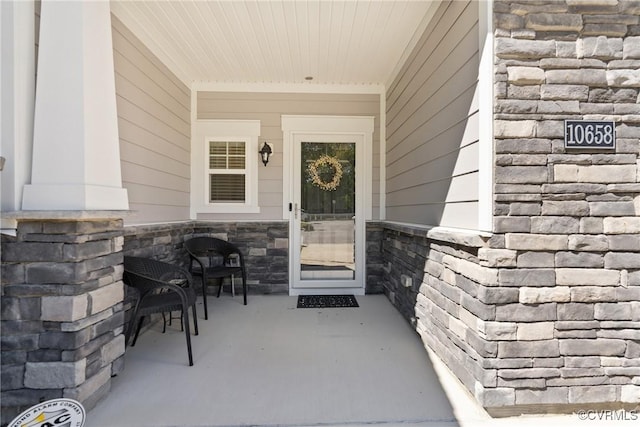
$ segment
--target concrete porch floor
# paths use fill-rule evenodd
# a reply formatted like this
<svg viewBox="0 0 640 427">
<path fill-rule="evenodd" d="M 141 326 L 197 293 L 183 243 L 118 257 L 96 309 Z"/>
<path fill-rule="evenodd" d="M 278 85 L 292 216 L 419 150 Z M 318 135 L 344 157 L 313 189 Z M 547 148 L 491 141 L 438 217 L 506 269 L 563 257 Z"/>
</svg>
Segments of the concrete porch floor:
<svg viewBox="0 0 640 427">
<path fill-rule="evenodd" d="M 250 295 L 248 306 L 242 306 L 242 298 L 224 295 L 220 298 L 209 298 L 209 321 L 203 320 L 201 301 L 198 307 L 200 336 L 192 336 L 194 367 L 188 367 L 185 339 L 176 320 L 164 335 L 157 324 L 140 337 L 135 347 L 127 347 L 124 372 L 114 379 L 110 394 L 88 413 L 86 427 L 165 426 L 358 426 L 362 425 L 407 426 L 511 426 L 515 423 L 526 426 L 579 424 L 577 416 L 556 416 L 491 419 L 475 402 L 441 363 L 424 349 L 419 337 L 383 295 L 358 296 L 359 308 L 296 309 L 296 297 Z"/>
</svg>

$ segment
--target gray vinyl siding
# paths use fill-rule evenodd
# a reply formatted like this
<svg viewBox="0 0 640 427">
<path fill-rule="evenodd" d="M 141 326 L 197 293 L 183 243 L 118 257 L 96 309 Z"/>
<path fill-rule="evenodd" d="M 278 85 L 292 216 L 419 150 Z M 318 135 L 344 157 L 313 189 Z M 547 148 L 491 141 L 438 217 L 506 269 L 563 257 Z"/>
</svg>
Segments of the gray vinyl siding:
<svg viewBox="0 0 640 427">
<path fill-rule="evenodd" d="M 442 3 L 423 35 L 387 92 L 386 99 L 386 166 L 386 220 L 422 225 L 457 227 L 475 229 L 478 225 L 478 113 L 476 94 L 479 62 L 478 44 L 478 2 L 455 1 Z"/>
<path fill-rule="evenodd" d="M 260 146 L 265 141 L 274 144 L 274 152 L 266 168 L 261 163 L 258 168 L 259 176 L 258 202 L 261 210 L 259 214 L 199 214 L 197 219 L 220 220 L 236 219 L 257 220 L 282 220 L 283 204 L 290 202 L 283 200 L 283 158 L 282 154 L 283 136 L 281 121 L 281 115 L 326 115 L 375 116 L 372 153 L 373 171 L 373 193 L 372 197 L 374 220 L 379 218 L 379 154 L 380 100 L 377 94 L 336 94 L 268 93 L 208 92 L 198 92 L 197 101 L 197 119 L 210 119 L 261 120 Z"/>
<path fill-rule="evenodd" d="M 127 188 L 131 213 L 125 220 L 129 224 L 177 221 L 189 219 L 190 187 L 190 90 L 137 39 L 116 17 L 112 15 L 114 61 L 123 188 Z"/>
</svg>

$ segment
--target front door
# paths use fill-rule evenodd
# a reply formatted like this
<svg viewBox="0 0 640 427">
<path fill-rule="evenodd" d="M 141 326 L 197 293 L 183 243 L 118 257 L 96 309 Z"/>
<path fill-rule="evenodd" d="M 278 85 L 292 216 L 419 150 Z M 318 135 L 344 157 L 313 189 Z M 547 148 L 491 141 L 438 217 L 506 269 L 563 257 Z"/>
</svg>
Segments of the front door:
<svg viewBox="0 0 640 427">
<path fill-rule="evenodd" d="M 363 136 L 344 134 L 296 134 L 293 139 L 294 169 L 293 179 L 292 234 L 292 273 L 291 294 L 364 294 L 364 226 L 362 189 L 363 179 L 361 171 Z"/>
</svg>

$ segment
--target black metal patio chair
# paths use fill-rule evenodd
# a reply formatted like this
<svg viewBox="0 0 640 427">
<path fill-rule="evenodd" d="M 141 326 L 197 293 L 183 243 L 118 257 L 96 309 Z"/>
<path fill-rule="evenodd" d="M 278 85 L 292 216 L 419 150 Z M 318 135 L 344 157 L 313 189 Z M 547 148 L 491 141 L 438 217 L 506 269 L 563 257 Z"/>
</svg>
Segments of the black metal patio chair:
<svg viewBox="0 0 640 427">
<path fill-rule="evenodd" d="M 202 281 L 202 287 L 205 315 L 205 319 L 208 319 L 208 309 L 206 300 L 207 288 L 210 280 L 215 279 L 219 287 L 217 296 L 220 297 L 224 278 L 229 277 L 233 278 L 236 274 L 240 274 L 242 278 L 244 305 L 247 305 L 247 291 L 246 268 L 243 255 L 237 246 L 227 241 L 212 237 L 202 236 L 200 237 L 195 237 L 185 241 L 184 246 L 190 257 L 189 270 L 193 276 L 199 276 Z"/>
<path fill-rule="evenodd" d="M 135 346 L 144 318 L 154 313 L 162 313 L 166 325 L 164 314 L 180 310 L 182 325 L 186 337 L 189 362 L 189 366 L 193 365 L 188 308 L 191 307 L 193 315 L 194 333 L 198 336 L 198 329 L 196 311 L 196 295 L 193 285 L 193 280 L 189 272 L 175 265 L 147 258 L 124 256 L 124 272 L 123 279 L 125 283 L 139 292 L 139 297 L 130 320 L 126 335 L 127 344 L 134 328 L 135 332 L 131 346 Z M 134 327 L 137 320 L 137 327 Z"/>
</svg>

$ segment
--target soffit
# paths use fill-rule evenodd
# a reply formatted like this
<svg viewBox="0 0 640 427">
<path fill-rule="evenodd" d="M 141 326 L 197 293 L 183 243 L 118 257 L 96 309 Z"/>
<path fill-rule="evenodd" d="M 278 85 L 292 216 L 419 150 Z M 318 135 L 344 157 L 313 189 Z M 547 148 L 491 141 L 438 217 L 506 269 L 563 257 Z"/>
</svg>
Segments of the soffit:
<svg viewBox="0 0 640 427">
<path fill-rule="evenodd" d="M 145 1 L 111 0 L 112 12 L 166 65 L 188 86 L 207 84 L 269 84 L 385 86 L 390 83 L 429 21 L 437 5 L 437 1 L 369 0 L 334 1 L 330 0 L 204 1 L 171 1 L 163 0 Z M 314 77 L 312 81 L 304 80 L 308 76 Z"/>
</svg>

